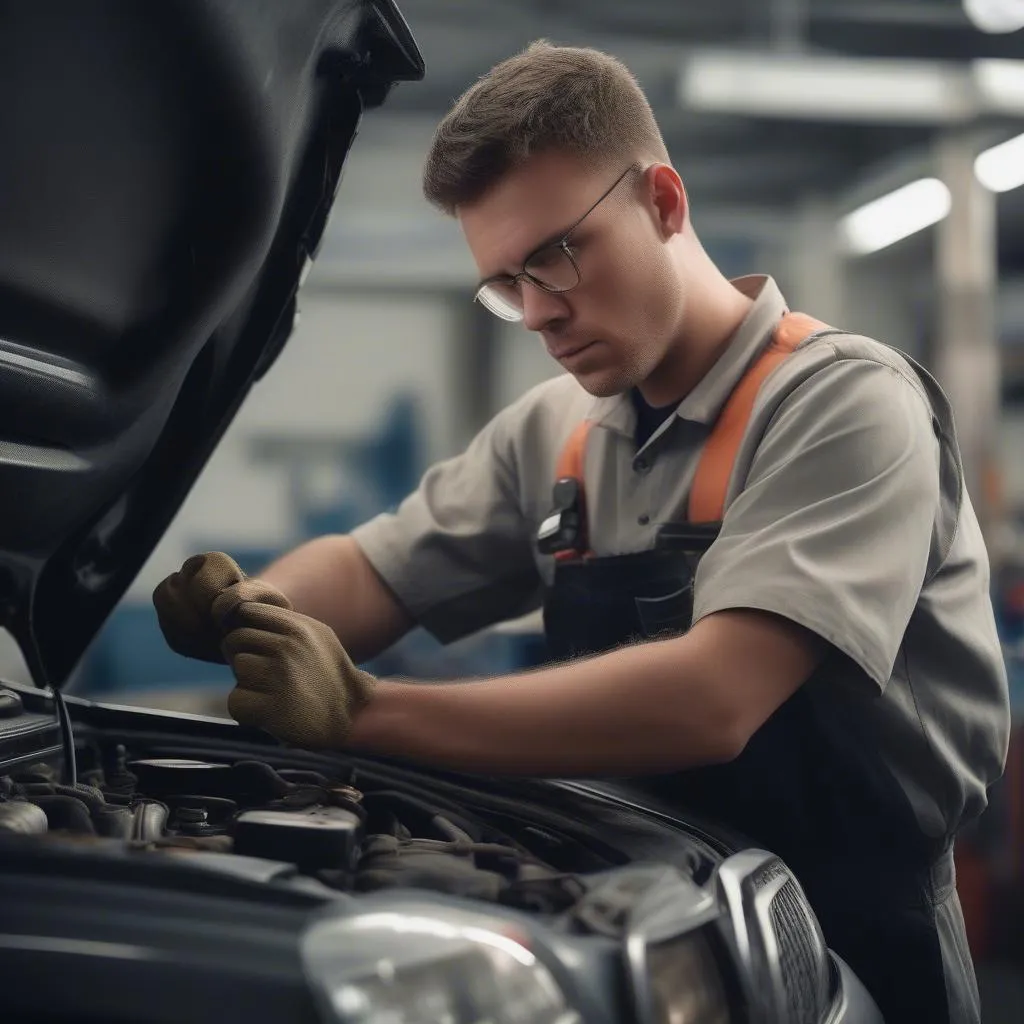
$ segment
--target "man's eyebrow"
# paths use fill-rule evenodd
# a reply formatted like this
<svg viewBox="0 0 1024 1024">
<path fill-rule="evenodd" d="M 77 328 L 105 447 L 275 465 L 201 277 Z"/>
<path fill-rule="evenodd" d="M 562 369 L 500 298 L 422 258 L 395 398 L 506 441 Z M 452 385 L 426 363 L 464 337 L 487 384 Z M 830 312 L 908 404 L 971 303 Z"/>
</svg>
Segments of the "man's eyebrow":
<svg viewBox="0 0 1024 1024">
<path fill-rule="evenodd" d="M 532 247 L 520 262 L 520 269 L 533 256 L 542 250 L 560 242 L 579 225 L 577 221 L 567 227 L 551 235 Z M 514 276 L 513 272 L 499 272 L 490 275 L 480 280 L 477 285 L 478 289 L 496 280 Z"/>
</svg>

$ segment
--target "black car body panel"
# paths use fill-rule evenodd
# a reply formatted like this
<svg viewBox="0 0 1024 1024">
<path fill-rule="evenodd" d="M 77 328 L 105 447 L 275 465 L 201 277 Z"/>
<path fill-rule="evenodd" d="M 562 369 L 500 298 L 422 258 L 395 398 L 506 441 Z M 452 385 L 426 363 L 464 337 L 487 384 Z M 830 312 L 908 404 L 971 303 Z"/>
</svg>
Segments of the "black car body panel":
<svg viewBox="0 0 1024 1024">
<path fill-rule="evenodd" d="M 315 256 L 350 145 L 364 111 L 380 104 L 394 82 L 422 78 L 423 63 L 399 12 L 389 0 L 290 0 L 166 0 L 144 3 L 3 0 L 0 6 L 0 90 L 7 99 L 0 107 L 0 478 L 0 491 L 17 498 L 0 506 L 0 607 L 39 684 L 63 682 L 162 535 L 254 381 L 267 370 L 292 329 L 296 292 L 308 260 Z"/>
</svg>

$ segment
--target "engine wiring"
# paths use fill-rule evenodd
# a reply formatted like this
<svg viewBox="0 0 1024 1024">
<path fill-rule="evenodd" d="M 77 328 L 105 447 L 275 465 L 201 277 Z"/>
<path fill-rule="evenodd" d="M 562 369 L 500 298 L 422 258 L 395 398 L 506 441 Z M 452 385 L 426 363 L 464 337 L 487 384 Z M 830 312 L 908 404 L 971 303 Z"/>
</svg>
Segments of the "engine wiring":
<svg viewBox="0 0 1024 1024">
<path fill-rule="evenodd" d="M 61 732 L 63 754 L 65 783 L 73 787 L 77 786 L 78 780 L 77 762 L 72 724 L 64 697 L 59 688 L 50 686 L 56 709 Z"/>
</svg>

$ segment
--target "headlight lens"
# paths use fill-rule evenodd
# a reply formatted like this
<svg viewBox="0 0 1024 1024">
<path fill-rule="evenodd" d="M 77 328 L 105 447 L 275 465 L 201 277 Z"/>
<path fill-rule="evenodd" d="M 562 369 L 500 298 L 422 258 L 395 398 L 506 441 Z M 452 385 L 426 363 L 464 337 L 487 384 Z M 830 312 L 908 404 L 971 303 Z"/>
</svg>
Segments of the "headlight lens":
<svg viewBox="0 0 1024 1024">
<path fill-rule="evenodd" d="M 467 1024 L 484 1020 L 496 1024 L 578 1024 L 578 1015 L 571 1009 L 550 971 L 524 945 L 509 936 L 460 915 L 448 915 L 443 919 L 401 911 L 382 911 L 317 925 L 306 939 L 307 960 L 324 986 L 335 1018 L 348 1024 Z"/>
<path fill-rule="evenodd" d="M 706 937 L 699 931 L 646 947 L 646 980 L 649 997 L 649 1024 L 730 1024 L 731 1014 L 720 967 Z"/>
</svg>

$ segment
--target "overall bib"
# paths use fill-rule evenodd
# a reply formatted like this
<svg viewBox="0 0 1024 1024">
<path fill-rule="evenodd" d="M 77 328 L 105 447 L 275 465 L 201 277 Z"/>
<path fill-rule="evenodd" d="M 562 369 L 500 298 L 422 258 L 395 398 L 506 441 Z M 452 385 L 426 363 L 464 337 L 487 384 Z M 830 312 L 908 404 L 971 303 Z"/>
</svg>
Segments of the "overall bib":
<svg viewBox="0 0 1024 1024">
<path fill-rule="evenodd" d="M 977 989 L 955 888 L 951 841 L 926 838 L 901 787 L 872 746 L 823 733 L 807 690 L 828 684 L 829 658 L 811 679 L 776 711 L 733 762 L 634 781 L 689 813 L 722 823 L 783 858 L 800 880 L 818 916 L 829 946 L 853 968 L 872 994 L 888 1023 L 965 1024 L 979 1020 Z M 761 383 L 782 360 L 812 334 L 837 332 L 801 314 L 788 313 L 780 322 L 767 349 L 750 367 L 728 399 L 701 454 L 689 500 L 688 522 L 662 525 L 654 549 L 622 556 L 595 556 L 587 550 L 583 460 L 588 423 L 581 424 L 568 441 L 556 472 L 555 509 L 539 531 L 538 547 L 556 558 L 555 576 L 544 603 L 544 627 L 550 655 L 557 660 L 601 653 L 628 643 L 682 634 L 692 625 L 694 575 L 701 557 L 718 535 L 731 470 Z"/>
</svg>

